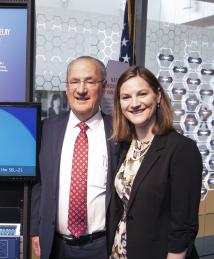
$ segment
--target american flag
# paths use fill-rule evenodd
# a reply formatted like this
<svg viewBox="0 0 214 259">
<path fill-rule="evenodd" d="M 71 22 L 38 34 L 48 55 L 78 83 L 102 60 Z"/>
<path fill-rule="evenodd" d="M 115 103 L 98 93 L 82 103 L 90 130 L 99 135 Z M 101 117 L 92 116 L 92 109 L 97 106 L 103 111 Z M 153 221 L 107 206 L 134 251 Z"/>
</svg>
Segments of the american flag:
<svg viewBox="0 0 214 259">
<path fill-rule="evenodd" d="M 136 25 L 136 0 L 126 0 L 125 10 L 124 15 L 124 22 L 122 34 L 121 39 L 121 44 L 119 61 L 122 62 L 129 63 L 129 65 L 134 65 L 136 60 L 135 59 L 135 45 Z"/>
</svg>

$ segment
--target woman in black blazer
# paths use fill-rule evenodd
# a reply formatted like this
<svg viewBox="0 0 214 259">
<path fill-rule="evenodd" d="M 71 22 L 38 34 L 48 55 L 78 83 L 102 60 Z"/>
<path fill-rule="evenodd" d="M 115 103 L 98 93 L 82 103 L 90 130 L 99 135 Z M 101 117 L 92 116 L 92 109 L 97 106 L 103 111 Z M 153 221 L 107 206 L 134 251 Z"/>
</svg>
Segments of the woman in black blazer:
<svg viewBox="0 0 214 259">
<path fill-rule="evenodd" d="M 202 161 L 200 153 L 194 141 L 176 132 L 172 124 L 172 113 L 170 104 L 160 84 L 154 75 L 148 70 L 141 67 L 135 66 L 130 68 L 119 78 L 115 94 L 113 114 L 113 128 L 112 139 L 121 143 L 120 160 L 114 183 L 115 187 L 107 214 L 107 231 L 109 255 L 111 259 L 172 259 L 199 258 L 194 246 L 194 242 L 198 229 L 198 212 L 200 197 L 202 170 Z"/>
</svg>

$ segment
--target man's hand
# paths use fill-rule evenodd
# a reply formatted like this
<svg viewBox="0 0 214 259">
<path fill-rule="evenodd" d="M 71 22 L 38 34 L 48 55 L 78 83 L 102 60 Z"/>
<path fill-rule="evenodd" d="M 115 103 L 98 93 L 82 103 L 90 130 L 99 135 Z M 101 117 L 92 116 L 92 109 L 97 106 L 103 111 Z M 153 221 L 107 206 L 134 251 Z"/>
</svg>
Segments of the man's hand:
<svg viewBox="0 0 214 259">
<path fill-rule="evenodd" d="M 174 253 L 168 253 L 167 259 L 185 259 L 186 257 L 186 249 L 184 252 L 176 254 Z"/>
<path fill-rule="evenodd" d="M 32 238 L 32 248 L 35 255 L 35 256 L 40 257 L 41 253 L 40 248 L 39 236 L 35 236 L 33 237 Z"/>
</svg>

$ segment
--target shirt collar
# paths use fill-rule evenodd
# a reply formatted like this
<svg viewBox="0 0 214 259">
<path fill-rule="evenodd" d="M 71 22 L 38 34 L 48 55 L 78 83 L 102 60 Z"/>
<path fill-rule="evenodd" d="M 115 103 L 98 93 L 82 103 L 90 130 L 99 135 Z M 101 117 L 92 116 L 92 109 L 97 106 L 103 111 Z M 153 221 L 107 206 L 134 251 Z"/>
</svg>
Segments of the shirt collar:
<svg viewBox="0 0 214 259">
<path fill-rule="evenodd" d="M 88 125 L 89 129 L 92 129 L 93 130 L 97 128 L 102 119 L 101 111 L 99 110 L 96 114 L 92 116 L 92 117 L 88 120 L 84 122 Z M 70 112 L 69 121 L 72 128 L 74 128 L 81 122 L 76 116 L 71 109 Z"/>
</svg>

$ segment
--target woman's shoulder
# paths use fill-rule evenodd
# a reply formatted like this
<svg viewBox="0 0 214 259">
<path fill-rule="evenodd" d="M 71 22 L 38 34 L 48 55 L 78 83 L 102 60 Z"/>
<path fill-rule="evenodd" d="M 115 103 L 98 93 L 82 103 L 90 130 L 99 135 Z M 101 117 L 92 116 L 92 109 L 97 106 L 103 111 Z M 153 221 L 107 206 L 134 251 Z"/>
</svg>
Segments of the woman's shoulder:
<svg viewBox="0 0 214 259">
<path fill-rule="evenodd" d="M 192 139 L 174 130 L 175 131 L 171 131 L 166 134 L 168 144 L 171 145 L 174 143 L 174 144 L 179 146 L 182 145 L 186 144 L 189 145 L 196 145 L 196 142 Z"/>
</svg>

